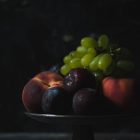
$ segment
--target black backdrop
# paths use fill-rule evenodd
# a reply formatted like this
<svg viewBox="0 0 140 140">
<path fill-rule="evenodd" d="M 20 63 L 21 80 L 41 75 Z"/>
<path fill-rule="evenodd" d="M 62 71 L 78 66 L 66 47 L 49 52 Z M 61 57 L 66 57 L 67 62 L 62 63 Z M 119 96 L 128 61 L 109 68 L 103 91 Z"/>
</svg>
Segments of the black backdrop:
<svg viewBox="0 0 140 140">
<path fill-rule="evenodd" d="M 46 128 L 45 125 L 42 125 L 27 118 L 24 114 L 24 108 L 21 101 L 21 93 L 24 85 L 34 74 L 47 69 L 51 66 L 60 62 L 65 54 L 79 45 L 80 38 L 86 35 L 93 34 L 100 34 L 104 33 L 108 34 L 111 39 L 117 41 L 123 46 L 130 48 L 134 54 L 138 72 L 139 70 L 139 54 L 140 28 L 139 7 L 138 0 L 115 0 L 117 1 L 109 0 L 73 0 L 69 1 L 63 0 L 14 0 L 0 0 L 0 132 L 10 132 L 33 131 L 51 130 L 51 126 Z"/>
</svg>

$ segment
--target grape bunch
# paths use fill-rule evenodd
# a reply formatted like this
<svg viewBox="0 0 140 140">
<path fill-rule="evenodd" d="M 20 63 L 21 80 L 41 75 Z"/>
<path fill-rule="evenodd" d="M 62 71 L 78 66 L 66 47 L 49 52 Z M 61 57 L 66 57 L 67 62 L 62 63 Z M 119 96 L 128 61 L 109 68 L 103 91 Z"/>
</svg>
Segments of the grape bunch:
<svg viewBox="0 0 140 140">
<path fill-rule="evenodd" d="M 72 51 L 64 57 L 63 62 L 64 62 L 63 66 L 61 66 L 60 70 L 61 74 L 65 76 L 66 75 L 73 69 L 78 68 L 83 68 L 88 70 L 96 76 L 100 81 L 103 77 L 111 75 L 120 76 L 126 76 L 131 75 L 131 74 L 134 69 L 134 62 L 132 58 L 131 52 L 126 48 L 122 47 L 118 44 L 115 44 L 111 42 L 109 37 L 105 34 L 103 34 L 98 37 L 99 38 L 95 38 L 88 36 L 84 37 L 80 40 L 80 44 L 76 49 Z"/>
</svg>

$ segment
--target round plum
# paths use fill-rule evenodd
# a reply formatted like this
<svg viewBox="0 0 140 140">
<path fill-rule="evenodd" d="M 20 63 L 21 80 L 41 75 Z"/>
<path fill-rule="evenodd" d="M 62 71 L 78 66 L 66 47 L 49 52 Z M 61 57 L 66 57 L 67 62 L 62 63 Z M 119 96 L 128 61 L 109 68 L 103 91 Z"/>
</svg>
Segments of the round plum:
<svg viewBox="0 0 140 140">
<path fill-rule="evenodd" d="M 64 78 L 64 87 L 68 92 L 73 94 L 78 90 L 82 88 L 94 88 L 95 90 L 96 86 L 96 81 L 94 75 L 86 69 L 82 68 L 78 68 L 71 70 Z"/>
<path fill-rule="evenodd" d="M 83 88 L 85 89 L 81 89 L 77 91 L 74 95 L 72 105 L 74 113 L 80 115 L 86 115 L 91 114 L 89 115 L 93 114 L 93 111 L 94 113 L 96 108 L 97 110 L 98 103 L 97 105 L 98 99 L 98 98 L 96 90 L 89 88 Z"/>
<path fill-rule="evenodd" d="M 72 104 L 72 97 L 71 99 L 67 93 L 66 95 L 66 90 L 65 92 L 64 88 L 60 87 L 53 87 L 51 88 L 50 88 L 43 94 L 42 99 L 42 108 L 44 112 L 44 113 L 57 114 L 68 114 L 66 113 L 70 112 L 70 110 L 72 107 L 71 108 Z"/>
</svg>

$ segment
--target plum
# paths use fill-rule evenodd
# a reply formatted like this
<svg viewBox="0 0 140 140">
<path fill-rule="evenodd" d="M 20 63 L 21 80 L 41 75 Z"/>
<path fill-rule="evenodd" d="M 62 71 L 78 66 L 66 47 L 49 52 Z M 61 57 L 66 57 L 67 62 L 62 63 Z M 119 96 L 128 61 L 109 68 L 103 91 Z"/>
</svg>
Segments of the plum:
<svg viewBox="0 0 140 140">
<path fill-rule="evenodd" d="M 73 94 L 78 90 L 81 88 L 96 88 L 96 83 L 95 76 L 90 72 L 86 69 L 82 68 L 78 68 L 71 70 L 64 78 L 64 87 L 68 92 Z"/>
<path fill-rule="evenodd" d="M 94 113 L 98 107 L 98 95 L 96 91 L 96 90 L 89 88 L 84 88 L 79 90 L 74 94 L 73 99 L 72 105 L 74 113 L 74 114 L 83 115 L 88 115 L 88 114 L 90 115 Z"/>
<path fill-rule="evenodd" d="M 44 113 L 59 114 L 65 114 L 69 113 L 72 107 L 72 98 L 69 97 L 64 88 L 60 87 L 53 87 L 51 88 L 50 88 L 43 94 L 42 99 L 42 108 L 44 112 Z"/>
</svg>

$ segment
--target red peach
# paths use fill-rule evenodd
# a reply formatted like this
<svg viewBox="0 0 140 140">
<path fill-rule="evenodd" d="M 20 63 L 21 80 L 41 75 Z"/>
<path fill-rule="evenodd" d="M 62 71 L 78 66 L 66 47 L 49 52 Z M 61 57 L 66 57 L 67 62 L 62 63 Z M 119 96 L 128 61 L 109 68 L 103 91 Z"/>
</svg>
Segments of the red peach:
<svg viewBox="0 0 140 140">
<path fill-rule="evenodd" d="M 118 106 L 122 107 L 123 108 L 128 108 L 128 105 L 130 108 L 134 95 L 134 87 L 135 81 L 134 79 L 124 78 L 117 79 L 112 77 L 107 77 L 103 79 L 102 84 L 103 92 L 104 96 Z"/>
<path fill-rule="evenodd" d="M 47 91 L 49 87 L 59 87 L 63 86 L 63 77 L 58 74 L 54 72 L 49 71 L 46 71 L 42 72 L 36 75 L 30 80 L 27 83 L 24 87 L 23 89 L 22 96 L 22 101 L 26 110 L 29 112 L 40 112 L 42 111 L 41 106 L 41 102 L 43 94 Z"/>
</svg>

